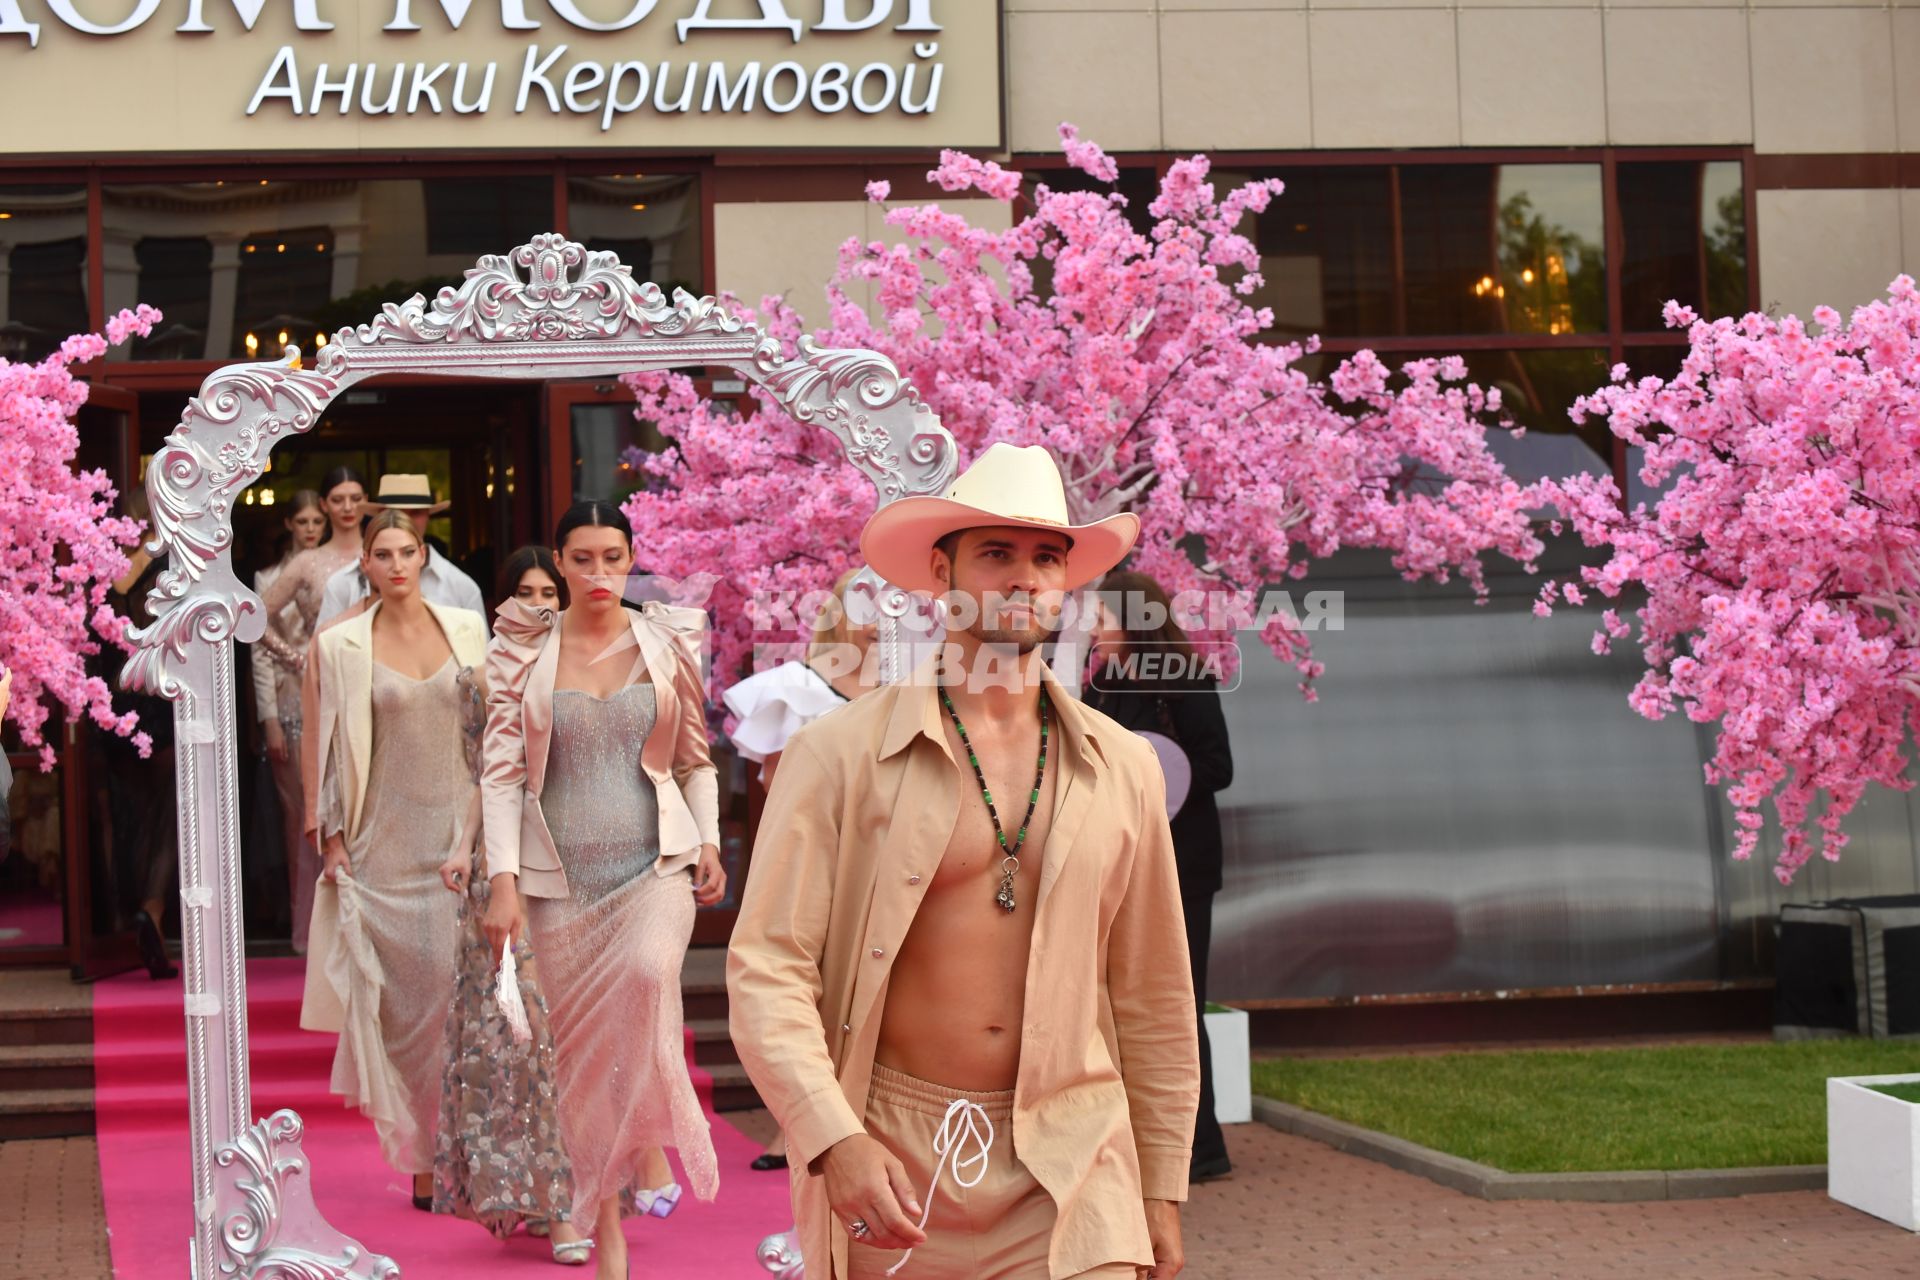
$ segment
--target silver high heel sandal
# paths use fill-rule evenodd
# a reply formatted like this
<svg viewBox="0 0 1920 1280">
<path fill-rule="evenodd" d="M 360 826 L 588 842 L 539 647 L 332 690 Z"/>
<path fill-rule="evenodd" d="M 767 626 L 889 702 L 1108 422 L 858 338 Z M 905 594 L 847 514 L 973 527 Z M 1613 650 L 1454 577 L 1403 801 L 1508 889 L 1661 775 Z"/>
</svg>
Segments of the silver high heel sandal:
<svg viewBox="0 0 1920 1280">
<path fill-rule="evenodd" d="M 644 1214 L 663 1219 L 667 1218 L 675 1211 L 683 1193 L 677 1181 L 655 1190 L 641 1190 L 634 1193 L 636 1207 Z"/>
<path fill-rule="evenodd" d="M 567 1266 L 584 1266 L 590 1261 L 595 1242 L 592 1238 L 584 1238 L 577 1241 L 564 1242 L 555 1240 L 550 1242 L 554 1263 Z"/>
</svg>

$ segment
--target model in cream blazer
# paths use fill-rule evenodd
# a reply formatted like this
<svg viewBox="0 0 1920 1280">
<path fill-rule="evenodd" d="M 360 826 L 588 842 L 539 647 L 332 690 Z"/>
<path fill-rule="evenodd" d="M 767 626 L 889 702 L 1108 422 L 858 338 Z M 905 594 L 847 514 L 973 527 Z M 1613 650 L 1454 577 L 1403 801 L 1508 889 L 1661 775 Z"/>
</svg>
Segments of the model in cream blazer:
<svg viewBox="0 0 1920 1280">
<path fill-rule="evenodd" d="M 568 897 L 570 890 L 540 803 L 548 760 L 563 614 L 508 598 L 497 610 L 493 639 L 487 650 L 488 715 L 483 758 L 482 796 L 488 875 L 516 874 L 520 894 L 536 897 Z M 706 626 L 705 612 L 651 602 L 627 615 L 641 656 L 655 689 L 656 719 L 641 752 L 641 767 L 655 788 L 658 805 L 660 853 L 654 872 L 665 877 L 696 865 L 703 845 L 719 846 L 717 774 L 708 747 L 700 650 Z"/>
<path fill-rule="evenodd" d="M 381 605 L 377 603 L 321 631 L 313 642 L 309 664 L 318 667 L 317 729 L 308 730 L 314 747 L 313 791 L 322 789 L 331 769 L 337 775 L 345 838 L 351 846 L 358 832 L 364 808 L 373 737 L 373 623 Z M 344 1026 L 345 1008 L 342 995 L 329 979 L 331 957 L 338 943 L 340 901 L 332 883 L 323 877 L 315 893 L 301 1025 L 309 1030 L 338 1031 Z M 473 671 L 477 680 L 486 655 L 488 635 L 484 617 L 472 611 L 426 603 L 449 643 L 456 665 Z M 469 848 L 481 811 L 477 795 L 456 839 L 456 846 Z M 321 838 L 317 818 L 311 825 L 317 844 Z M 310 813 L 318 802 L 309 798 Z"/>
<path fill-rule="evenodd" d="M 373 622 L 381 607 L 376 603 L 367 610 L 321 632 L 314 645 L 320 668 L 317 780 L 323 785 L 330 768 L 337 771 L 345 817 L 345 834 L 350 844 L 358 831 L 363 808 L 372 747 Z M 488 635 L 484 617 L 474 611 L 426 603 L 448 640 L 457 666 L 479 672 L 487 654 Z"/>
</svg>

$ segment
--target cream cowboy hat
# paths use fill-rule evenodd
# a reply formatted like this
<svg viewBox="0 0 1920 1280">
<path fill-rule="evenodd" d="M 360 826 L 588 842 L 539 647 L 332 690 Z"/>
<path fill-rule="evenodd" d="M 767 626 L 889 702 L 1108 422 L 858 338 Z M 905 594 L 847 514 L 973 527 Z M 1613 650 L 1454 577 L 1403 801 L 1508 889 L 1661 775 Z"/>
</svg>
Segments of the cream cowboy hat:
<svg viewBox="0 0 1920 1280">
<path fill-rule="evenodd" d="M 1059 532 L 1070 540 L 1067 589 L 1078 587 L 1114 568 L 1132 548 L 1139 534 L 1139 517 L 1123 512 L 1086 525 L 1070 524 L 1063 479 L 1051 454 L 1042 446 L 1019 447 L 1003 442 L 990 446 L 956 479 L 944 497 L 912 496 L 880 506 L 864 527 L 860 542 L 862 557 L 883 579 L 905 590 L 940 595 L 942 588 L 932 573 L 930 561 L 933 545 L 950 533 L 974 527 L 1021 527 Z"/>
<path fill-rule="evenodd" d="M 388 509 L 397 509 L 411 513 L 424 510 L 429 516 L 438 514 L 450 508 L 451 501 L 434 501 L 430 480 L 425 474 L 391 473 L 381 477 L 376 494 L 363 505 L 363 513 L 376 515 Z"/>
</svg>

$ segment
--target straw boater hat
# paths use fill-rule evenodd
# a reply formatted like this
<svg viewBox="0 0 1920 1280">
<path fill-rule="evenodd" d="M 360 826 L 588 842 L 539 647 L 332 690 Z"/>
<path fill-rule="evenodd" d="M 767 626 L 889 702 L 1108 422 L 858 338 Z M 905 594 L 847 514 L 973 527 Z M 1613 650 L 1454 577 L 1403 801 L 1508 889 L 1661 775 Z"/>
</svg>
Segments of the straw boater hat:
<svg viewBox="0 0 1920 1280">
<path fill-rule="evenodd" d="M 864 527 L 860 543 L 863 559 L 885 580 L 905 590 L 938 595 L 943 590 L 931 571 L 931 550 L 939 540 L 952 532 L 975 527 L 1021 527 L 1058 532 L 1071 541 L 1067 561 L 1067 589 L 1081 586 L 1110 570 L 1129 553 L 1139 533 L 1139 517 L 1123 512 L 1089 524 L 1071 525 L 1062 478 L 1051 454 L 1042 446 L 1019 447 L 1003 442 L 990 446 L 956 479 L 944 497 L 912 496 L 880 506 Z"/>
<path fill-rule="evenodd" d="M 450 501 L 434 501 L 430 480 L 425 474 L 389 473 L 381 477 L 376 494 L 364 504 L 363 509 L 368 514 L 378 514 L 389 509 L 396 509 L 411 513 L 424 510 L 429 516 L 441 513 L 451 506 Z"/>
</svg>

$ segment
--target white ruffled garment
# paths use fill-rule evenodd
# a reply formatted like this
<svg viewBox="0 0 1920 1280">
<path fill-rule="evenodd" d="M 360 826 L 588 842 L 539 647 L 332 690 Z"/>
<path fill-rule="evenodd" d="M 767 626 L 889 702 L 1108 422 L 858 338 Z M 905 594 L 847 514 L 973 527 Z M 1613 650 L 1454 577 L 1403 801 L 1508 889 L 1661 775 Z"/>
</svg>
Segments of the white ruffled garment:
<svg viewBox="0 0 1920 1280">
<path fill-rule="evenodd" d="M 847 702 L 821 675 L 802 662 L 788 662 L 742 680 L 723 692 L 723 702 L 739 720 L 729 736 L 741 756 L 760 763 L 783 749 L 796 731 Z"/>
</svg>

